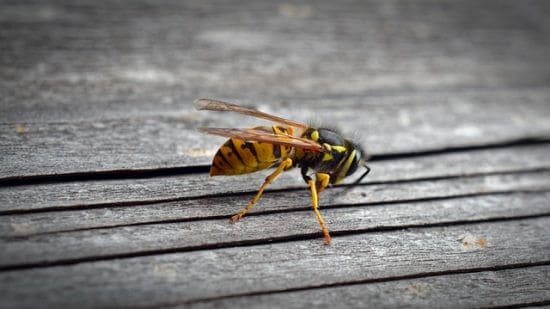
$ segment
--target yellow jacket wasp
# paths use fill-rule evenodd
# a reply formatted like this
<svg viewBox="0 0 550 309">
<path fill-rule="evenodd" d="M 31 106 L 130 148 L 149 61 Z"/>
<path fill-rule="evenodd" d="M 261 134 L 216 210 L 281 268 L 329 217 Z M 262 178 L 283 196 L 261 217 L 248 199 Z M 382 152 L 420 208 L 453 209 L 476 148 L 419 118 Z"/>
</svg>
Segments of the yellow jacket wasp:
<svg viewBox="0 0 550 309">
<path fill-rule="evenodd" d="M 367 169 L 356 181 L 356 185 L 369 173 L 370 169 L 366 164 L 366 155 L 357 144 L 343 137 L 333 130 L 324 128 L 314 128 L 304 123 L 286 119 L 249 108 L 225 102 L 209 99 L 199 99 L 194 102 L 199 110 L 224 111 L 233 112 L 269 120 L 278 123 L 277 125 L 256 127 L 243 129 L 237 128 L 199 128 L 203 132 L 230 138 L 219 148 L 213 159 L 210 171 L 210 176 L 223 175 L 236 175 L 250 173 L 277 166 L 274 172 L 267 176 L 254 198 L 238 213 L 231 217 L 231 222 L 236 222 L 246 214 L 259 199 L 267 186 L 284 171 L 294 167 L 299 167 L 304 180 L 309 186 L 311 192 L 313 209 L 320 224 L 326 244 L 330 244 L 331 238 L 323 218 L 318 209 L 318 194 L 330 184 L 336 184 L 346 177 L 352 175 L 361 165 Z M 315 174 L 315 181 L 308 175 L 309 170 L 313 170 Z"/>
</svg>

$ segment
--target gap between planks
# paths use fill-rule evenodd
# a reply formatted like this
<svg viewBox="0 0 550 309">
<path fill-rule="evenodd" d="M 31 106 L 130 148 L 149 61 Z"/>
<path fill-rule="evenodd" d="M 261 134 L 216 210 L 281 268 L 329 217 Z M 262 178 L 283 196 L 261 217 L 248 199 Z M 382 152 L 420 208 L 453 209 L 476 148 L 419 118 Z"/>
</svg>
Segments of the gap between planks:
<svg viewBox="0 0 550 309">
<path fill-rule="evenodd" d="M 82 181 L 107 180 L 120 179 L 139 179 L 172 176 L 179 176 L 191 174 L 208 173 L 211 165 L 194 165 L 196 166 L 169 167 L 165 167 L 150 169 L 129 169 L 94 171 L 86 171 L 70 173 L 25 175 L 21 176 L 13 176 L 0 178 L 0 187 L 69 182 Z M 478 145 L 450 146 L 449 147 L 427 150 L 375 154 L 369 157 L 369 162 L 373 162 L 417 157 L 437 155 L 480 150 L 487 150 L 514 147 L 520 147 L 550 144 L 550 138 L 546 136 L 534 136 L 522 138 Z"/>
<path fill-rule="evenodd" d="M 0 216 L 29 214 L 34 213 L 69 211 L 90 209 L 133 206 L 138 206 L 199 199 L 223 197 L 240 196 L 247 194 L 253 194 L 257 192 L 256 190 L 248 190 L 250 191 L 230 192 L 225 192 L 192 196 L 145 200 L 133 200 L 110 202 L 80 204 L 57 206 L 48 206 L 34 209 L 24 209 L 0 210 Z M 344 190 L 348 188 L 375 185 L 385 185 L 409 183 L 428 181 L 447 180 L 487 176 L 514 175 L 545 173 L 550 171 L 550 167 L 545 167 L 541 168 L 531 168 L 515 170 L 472 173 L 463 173 L 456 175 L 434 176 L 382 181 L 365 182 L 358 184 L 339 184 L 332 187 L 336 188 L 344 188 Z M 303 191 L 304 187 L 286 187 L 288 188 L 270 189 L 266 189 L 264 193 Z M 207 219 L 218 216 L 195 218 L 198 219 L 205 218 Z M 444 195 L 439 198 L 452 197 L 452 196 Z M 331 205 L 323 205 L 322 208 L 327 208 Z M 499 193 L 502 191 L 493 191 L 493 193 Z M 367 205 L 377 203 L 364 203 Z M 509 191 L 513 193 L 518 191 Z M 253 215 L 251 213 L 246 216 Z M 413 201 L 420 199 L 414 199 Z"/>
<path fill-rule="evenodd" d="M 493 272 L 550 266 L 550 260 L 527 263 L 520 263 L 500 265 L 485 267 L 469 268 L 457 269 L 419 273 L 370 279 L 346 281 L 326 284 L 313 285 L 286 289 L 277 289 L 243 293 L 233 294 L 194 300 L 186 302 L 158 305 L 163 307 L 177 305 L 197 305 L 203 303 L 225 301 L 238 298 L 264 296 L 289 293 L 347 287 L 371 284 L 410 280 L 453 275 L 472 274 L 487 272 Z M 550 300 L 531 303 L 534 304 L 545 304 L 550 303 Z M 153 305 L 151 308 L 158 307 Z"/>
<path fill-rule="evenodd" d="M 267 244 L 244 250 L 237 248 L 142 258 L 117 260 L 64 267 L 0 273 L 0 277 L 13 283 L 7 288 L 5 301 L 13 300 L 15 296 L 28 293 L 22 286 L 35 286 L 28 299 L 44 299 L 50 302 L 60 302 L 59 298 L 46 298 L 53 292 L 63 291 L 72 299 L 80 301 L 93 296 L 93 300 L 111 304 L 115 301 L 129 301 L 135 305 L 156 305 L 182 303 L 228 295 L 354 282 L 377 279 L 396 278 L 410 275 L 443 272 L 466 272 L 470 270 L 497 270 L 502 268 L 537 267 L 549 265 L 548 254 L 544 251 L 545 243 L 535 236 L 548 231 L 548 218 L 514 222 L 507 224 L 494 223 L 474 225 L 467 228 L 470 232 L 488 237 L 489 245 L 483 249 L 465 250 L 456 237 L 465 230 L 462 226 L 433 229 L 429 228 L 415 229 L 387 234 L 374 234 L 370 237 L 352 236 L 343 238 L 339 247 L 331 248 L 310 242 L 293 242 L 282 244 Z M 140 294 L 149 290 L 152 285 L 167 292 L 152 299 Z M 276 268 L 286 275 L 275 274 L 265 269 L 267 253 Z M 418 260 L 403 264 L 402 259 L 410 251 L 419 253 Z M 242 276 L 242 269 L 230 267 L 240 265 L 246 259 L 249 263 L 249 276 Z M 112 292 L 112 285 L 121 283 L 119 277 L 127 288 L 122 294 Z M 302 281 L 296 281 L 299 268 L 313 276 Z M 522 253 L 511 256 L 507 248 L 515 248 Z M 351 253 L 365 263 L 357 263 L 349 259 Z M 445 250 L 430 250 L 443 246 Z M 53 280 L 53 285 L 44 284 Z M 81 289 L 70 289 L 77 285 Z M 379 252 L 383 248 L 389 252 Z M 128 298 L 130 290 L 133 298 Z M 195 277 L 200 273 L 204 277 Z M 471 265 L 480 262 L 476 267 Z M 395 267 L 380 267 L 386 265 Z"/>
<path fill-rule="evenodd" d="M 339 209 L 359 207 L 372 207 L 396 204 L 430 202 L 437 201 L 458 199 L 478 197 L 520 194 L 529 194 L 546 193 L 550 192 L 550 188 L 546 189 L 516 190 L 495 190 L 477 193 L 472 193 L 458 194 L 420 198 L 402 199 L 361 203 L 355 204 L 341 204 L 323 205 L 321 209 Z M 196 217 L 144 221 L 132 223 L 105 225 L 68 229 L 60 229 L 52 231 L 30 233 L 26 233 L 21 235 L 16 235 L 0 236 L 0 239 L 16 239 L 44 235 L 94 230 L 103 230 L 107 229 L 128 227 L 191 222 L 215 220 L 224 220 L 230 217 L 231 214 L 227 214 Z M 286 209 L 266 209 L 249 213 L 245 217 L 265 216 L 276 214 L 296 212 L 309 212 L 312 208 L 304 206 L 305 207 L 297 207 Z M 89 210 L 94 208 L 85 208 Z M 64 209 L 61 211 L 69 211 Z"/>
<path fill-rule="evenodd" d="M 266 171 L 240 177 L 225 178 L 210 177 L 206 174 L 197 174 L 179 177 L 163 177 L 151 179 L 137 179 L 79 182 L 25 186 L 5 187 L 0 188 L 0 213 L 19 210 L 30 212 L 44 208 L 83 207 L 90 205 L 117 205 L 125 205 L 129 207 L 136 203 L 144 205 L 167 201 L 181 201 L 198 196 L 210 197 L 214 195 L 228 197 L 255 192 L 256 188 L 250 185 L 251 181 L 261 183 L 263 175 L 270 171 Z M 403 182 L 412 179 L 436 180 L 442 177 L 453 175 L 457 177 L 479 173 L 545 169 L 550 167 L 550 144 L 541 146 L 517 147 L 492 150 L 482 150 L 423 157 L 375 162 L 370 163 L 373 169 L 366 184 L 374 184 L 389 181 Z M 302 179 L 296 173 L 290 172 L 282 175 L 268 190 L 275 192 L 287 189 L 291 193 L 304 187 Z"/>
<path fill-rule="evenodd" d="M 0 266 L 0 272 L 52 267 L 117 259 L 122 259 L 179 253 L 216 250 L 229 248 L 242 247 L 250 247 L 269 244 L 275 244 L 308 240 L 319 240 L 322 235 L 321 232 L 265 238 L 247 240 L 231 241 L 220 243 L 183 247 L 178 247 L 131 252 L 127 253 L 111 254 L 65 259 L 61 259 L 54 261 L 49 261 L 25 263 Z M 418 224 L 409 224 L 397 226 L 386 226 L 348 231 L 330 231 L 333 237 L 351 236 L 355 235 L 375 233 L 388 233 L 399 231 L 421 229 L 460 226 L 475 225 L 487 223 L 495 223 L 515 221 L 525 221 L 550 217 L 550 212 L 536 214 L 511 217 L 503 217 L 474 220 L 463 220 Z"/>
</svg>

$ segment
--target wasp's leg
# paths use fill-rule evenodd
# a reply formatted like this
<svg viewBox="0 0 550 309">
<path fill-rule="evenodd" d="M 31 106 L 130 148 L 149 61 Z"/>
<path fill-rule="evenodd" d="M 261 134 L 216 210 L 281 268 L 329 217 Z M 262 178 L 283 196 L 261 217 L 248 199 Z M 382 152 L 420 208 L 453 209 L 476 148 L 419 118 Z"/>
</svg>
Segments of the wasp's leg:
<svg viewBox="0 0 550 309">
<path fill-rule="evenodd" d="M 264 182 L 253 199 L 249 202 L 247 206 L 237 214 L 233 215 L 230 219 L 231 222 L 236 222 L 246 214 L 260 198 L 265 188 L 276 178 L 284 171 L 292 167 L 293 162 L 291 158 L 286 158 L 288 159 L 283 160 L 277 168 L 273 173 L 267 176 Z"/>
<path fill-rule="evenodd" d="M 309 184 L 311 192 L 313 209 L 318 220 L 321 226 L 322 231 L 325 239 L 325 244 L 329 245 L 331 242 L 331 237 L 328 230 L 323 218 L 318 209 L 318 184 L 321 184 L 319 193 L 328 185 L 328 181 L 324 182 L 324 176 L 319 177 L 320 174 L 324 175 L 329 178 L 329 174 L 317 173 L 317 180 L 309 180 Z M 324 188 L 322 185 L 325 183 Z"/>
<path fill-rule="evenodd" d="M 329 184 L 330 179 L 330 175 L 325 173 L 316 173 L 316 188 L 318 193 L 322 192 Z"/>
<path fill-rule="evenodd" d="M 309 168 L 304 166 L 301 169 L 301 173 L 302 177 L 307 184 L 309 184 L 309 182 L 311 179 L 312 178 L 307 175 L 307 173 Z"/>
</svg>

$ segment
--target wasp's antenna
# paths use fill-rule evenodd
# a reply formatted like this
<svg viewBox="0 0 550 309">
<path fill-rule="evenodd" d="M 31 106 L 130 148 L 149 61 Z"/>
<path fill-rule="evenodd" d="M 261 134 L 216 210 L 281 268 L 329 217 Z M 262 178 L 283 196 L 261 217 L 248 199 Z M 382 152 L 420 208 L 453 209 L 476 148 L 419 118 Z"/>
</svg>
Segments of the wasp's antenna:
<svg viewBox="0 0 550 309">
<path fill-rule="evenodd" d="M 371 170 L 369 166 L 366 165 L 366 161 L 363 165 L 366 169 L 366 171 L 356 180 L 351 184 L 343 189 L 342 193 L 346 193 L 352 188 L 360 183 L 363 178 L 367 176 L 370 171 Z"/>
<path fill-rule="evenodd" d="M 363 178 L 367 176 L 367 174 L 371 171 L 370 167 L 366 165 L 366 162 L 363 166 L 367 169 L 366 170 L 355 182 L 353 182 L 351 186 L 354 186 L 360 183 Z"/>
</svg>

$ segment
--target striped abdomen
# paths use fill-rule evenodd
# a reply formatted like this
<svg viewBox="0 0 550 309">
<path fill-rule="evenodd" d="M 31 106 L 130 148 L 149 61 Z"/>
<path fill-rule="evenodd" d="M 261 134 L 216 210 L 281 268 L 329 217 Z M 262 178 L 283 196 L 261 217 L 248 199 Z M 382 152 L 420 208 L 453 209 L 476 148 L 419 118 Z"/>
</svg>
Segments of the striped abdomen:
<svg viewBox="0 0 550 309">
<path fill-rule="evenodd" d="M 239 139 L 231 138 L 223 144 L 214 156 L 210 172 L 210 176 L 221 175 L 234 175 L 250 173 L 268 168 L 279 162 L 282 158 L 286 158 L 292 150 L 292 147 L 272 144 L 265 142 L 245 142 Z M 254 129 L 260 129 L 273 134 L 287 134 L 292 135 L 292 127 L 287 127 L 274 125 L 272 127 L 262 126 Z"/>
</svg>

